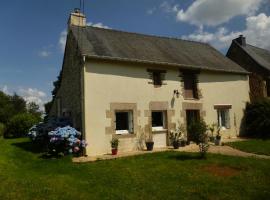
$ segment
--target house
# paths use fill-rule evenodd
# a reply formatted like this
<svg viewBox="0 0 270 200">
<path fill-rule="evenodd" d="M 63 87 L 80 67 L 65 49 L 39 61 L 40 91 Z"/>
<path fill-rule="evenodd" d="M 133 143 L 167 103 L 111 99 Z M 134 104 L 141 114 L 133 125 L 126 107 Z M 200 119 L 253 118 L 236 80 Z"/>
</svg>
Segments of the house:
<svg viewBox="0 0 270 200">
<path fill-rule="evenodd" d="M 169 144 L 168 139 L 168 132 L 181 124 L 187 125 L 193 120 L 202 118 L 209 124 L 215 123 L 227 129 L 223 132 L 223 137 L 236 137 L 239 133 L 239 129 L 246 102 L 249 101 L 249 94 L 248 73 L 241 67 L 224 56 L 208 44 L 194 42 L 173 38 L 153 36 L 87 26 L 85 16 L 77 10 L 69 16 L 68 32 L 59 88 L 54 98 L 50 116 L 67 116 L 72 119 L 74 127 L 81 130 L 89 145 L 86 150 L 88 155 L 99 155 L 111 152 L 110 141 L 114 136 L 120 139 L 119 151 L 129 151 L 137 149 L 141 143 L 143 133 L 152 135 L 156 147 L 165 147 Z"/>
<path fill-rule="evenodd" d="M 250 88 L 250 96 L 251 102 L 255 100 L 262 97 L 270 97 L 270 51 L 260 48 L 251 45 L 246 43 L 246 39 L 242 34 L 239 37 L 233 40 L 231 45 L 227 53 L 227 57 L 234 61 L 246 70 L 250 72 L 249 78 Z"/>
</svg>

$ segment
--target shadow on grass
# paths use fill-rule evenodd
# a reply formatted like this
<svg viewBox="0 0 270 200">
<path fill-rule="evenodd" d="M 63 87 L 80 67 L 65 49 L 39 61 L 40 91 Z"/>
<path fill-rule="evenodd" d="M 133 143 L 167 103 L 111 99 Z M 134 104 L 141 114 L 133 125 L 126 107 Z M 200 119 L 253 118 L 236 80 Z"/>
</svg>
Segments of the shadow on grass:
<svg viewBox="0 0 270 200">
<path fill-rule="evenodd" d="M 183 153 L 175 155 L 171 155 L 167 158 L 172 159 L 179 160 L 179 161 L 194 160 L 205 160 L 205 157 L 203 157 L 198 153 L 199 154 L 193 153 Z"/>
<path fill-rule="evenodd" d="M 12 145 L 22 149 L 22 150 L 33 153 L 38 154 L 46 152 L 44 151 L 44 147 L 42 147 L 42 145 L 37 144 L 33 143 L 30 141 L 25 141 L 27 142 L 22 142 L 12 143 Z"/>
</svg>

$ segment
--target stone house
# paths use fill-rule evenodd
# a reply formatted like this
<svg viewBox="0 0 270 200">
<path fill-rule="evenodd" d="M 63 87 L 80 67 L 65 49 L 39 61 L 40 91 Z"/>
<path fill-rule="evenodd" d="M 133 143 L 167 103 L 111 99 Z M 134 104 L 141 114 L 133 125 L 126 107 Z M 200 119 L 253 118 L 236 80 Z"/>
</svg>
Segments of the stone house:
<svg viewBox="0 0 270 200">
<path fill-rule="evenodd" d="M 143 133 L 152 135 L 156 147 L 165 147 L 169 144 L 168 139 L 168 132 L 181 124 L 188 124 L 193 120 L 202 118 L 209 124 L 215 123 L 227 129 L 223 133 L 223 137 L 236 137 L 239 133 L 239 129 L 246 102 L 249 101 L 249 94 L 248 73 L 238 65 L 207 44 L 182 40 L 174 38 L 162 37 L 132 33 L 108 29 L 104 29 L 87 26 L 85 16 L 77 10 L 70 15 L 67 39 L 61 75 L 60 86 L 54 98 L 50 114 L 56 116 L 68 116 L 72 119 L 74 127 L 80 129 L 89 145 L 86 150 L 87 155 L 98 155 L 110 153 L 110 140 L 114 137 L 120 138 L 119 151 L 131 151 L 139 148 Z"/>
<path fill-rule="evenodd" d="M 250 72 L 249 78 L 250 90 L 250 96 L 251 102 L 255 100 L 262 97 L 270 97 L 270 51 L 257 47 L 251 45 L 246 43 L 246 38 L 241 35 L 239 37 L 233 40 L 229 49 L 227 53 L 227 57 L 234 61 L 246 70 Z"/>
</svg>

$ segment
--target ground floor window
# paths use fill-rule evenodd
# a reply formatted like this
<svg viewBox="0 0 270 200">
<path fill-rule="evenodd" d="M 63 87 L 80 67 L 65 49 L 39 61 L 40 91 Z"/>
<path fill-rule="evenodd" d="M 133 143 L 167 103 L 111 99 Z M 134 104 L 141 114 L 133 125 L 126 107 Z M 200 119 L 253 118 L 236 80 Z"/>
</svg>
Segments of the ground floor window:
<svg viewBox="0 0 270 200">
<path fill-rule="evenodd" d="M 230 127 L 230 117 L 229 113 L 230 115 L 229 109 L 219 109 L 217 110 L 218 118 L 218 125 L 219 127 L 223 127 L 229 129 Z"/>
<path fill-rule="evenodd" d="M 116 127 L 116 134 L 129 134 L 133 133 L 133 115 L 132 111 L 120 111 L 115 113 L 116 121 L 115 119 Z"/>
<path fill-rule="evenodd" d="M 152 114 L 152 130 L 155 131 L 164 130 L 166 127 L 166 116 L 164 111 L 153 111 Z"/>
</svg>

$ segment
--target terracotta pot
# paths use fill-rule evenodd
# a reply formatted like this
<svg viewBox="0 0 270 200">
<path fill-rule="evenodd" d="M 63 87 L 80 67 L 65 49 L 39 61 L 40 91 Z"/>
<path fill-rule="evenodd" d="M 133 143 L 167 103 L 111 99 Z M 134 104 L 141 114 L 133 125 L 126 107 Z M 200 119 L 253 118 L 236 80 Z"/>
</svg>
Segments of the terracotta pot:
<svg viewBox="0 0 270 200">
<path fill-rule="evenodd" d="M 112 153 L 112 155 L 117 155 L 118 151 L 118 149 L 111 149 Z"/>
</svg>

